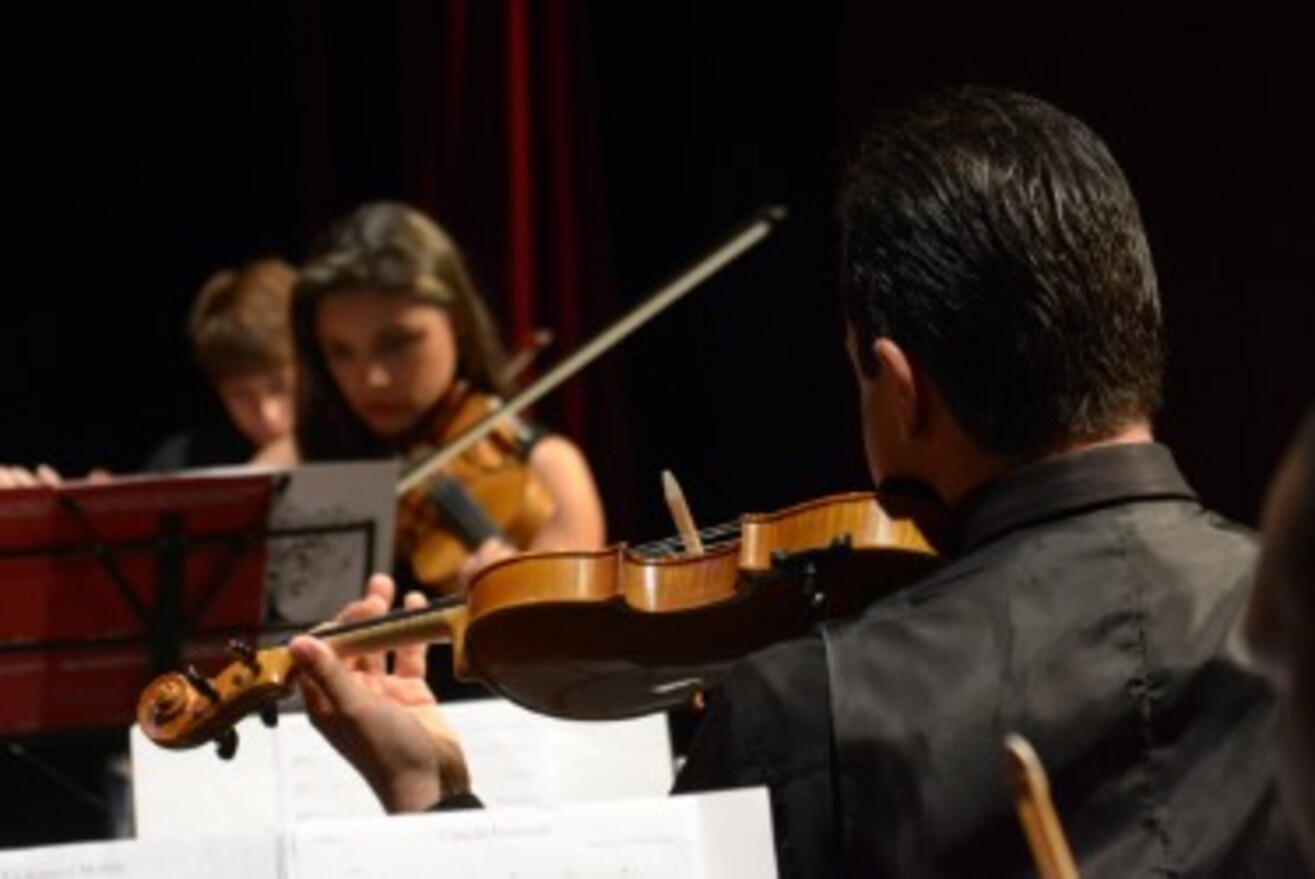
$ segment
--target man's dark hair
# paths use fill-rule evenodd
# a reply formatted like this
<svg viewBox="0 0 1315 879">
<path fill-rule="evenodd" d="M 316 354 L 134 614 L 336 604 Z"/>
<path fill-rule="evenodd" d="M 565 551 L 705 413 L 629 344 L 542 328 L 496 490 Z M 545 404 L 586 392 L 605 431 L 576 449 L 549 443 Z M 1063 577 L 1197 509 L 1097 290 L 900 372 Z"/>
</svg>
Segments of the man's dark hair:
<svg viewBox="0 0 1315 879">
<path fill-rule="evenodd" d="M 889 337 L 928 371 L 964 430 L 983 447 L 999 454 L 1029 454 L 1056 443 L 1099 440 L 1158 409 L 1164 356 L 1156 278 L 1138 207 L 1122 172 L 1102 141 L 1078 120 L 1033 97 L 978 85 L 939 92 L 879 120 L 862 142 L 846 173 L 840 207 L 841 243 L 840 280 L 846 315 L 858 341 L 860 364 L 870 375 L 877 367 L 870 346 L 877 337 Z"/>
</svg>

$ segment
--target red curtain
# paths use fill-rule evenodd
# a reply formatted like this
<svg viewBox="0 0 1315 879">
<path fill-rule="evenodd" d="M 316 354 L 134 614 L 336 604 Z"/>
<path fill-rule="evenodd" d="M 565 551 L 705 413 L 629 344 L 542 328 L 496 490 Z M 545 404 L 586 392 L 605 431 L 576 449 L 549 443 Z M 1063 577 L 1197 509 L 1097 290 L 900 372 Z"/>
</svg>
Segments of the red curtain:
<svg viewBox="0 0 1315 879">
<path fill-rule="evenodd" d="M 478 284 L 501 320 L 510 349 L 528 344 L 537 328 L 551 330 L 554 342 L 536 365 L 556 361 L 617 311 L 606 299 L 604 230 L 589 40 L 582 4 L 561 0 L 488 2 L 400 0 L 393 15 L 372 7 L 367 16 L 304 1 L 294 6 L 296 123 L 309 226 L 314 230 L 357 203 L 374 198 L 397 198 L 420 207 L 445 225 L 469 255 Z M 537 414 L 583 443 L 589 432 L 585 402 L 591 376 L 567 383 L 537 407 Z"/>
</svg>

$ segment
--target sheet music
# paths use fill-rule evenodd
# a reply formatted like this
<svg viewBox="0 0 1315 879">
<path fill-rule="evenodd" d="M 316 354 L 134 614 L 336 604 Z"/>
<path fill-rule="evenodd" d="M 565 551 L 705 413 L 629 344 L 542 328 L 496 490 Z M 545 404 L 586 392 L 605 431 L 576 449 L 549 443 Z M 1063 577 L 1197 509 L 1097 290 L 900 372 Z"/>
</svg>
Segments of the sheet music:
<svg viewBox="0 0 1315 879">
<path fill-rule="evenodd" d="M 502 698 L 453 703 L 443 708 L 460 739 L 471 771 L 472 784 L 486 803 L 501 805 L 538 805 L 629 797 L 665 795 L 674 780 L 670 735 L 665 715 L 660 714 L 623 721 L 568 721 L 525 710 Z"/>
<path fill-rule="evenodd" d="M 777 875 L 766 790 L 758 788 L 701 795 L 583 804 L 551 808 L 520 808 L 305 823 L 291 831 L 288 849 L 290 879 L 353 879 L 372 875 L 403 879 L 441 874 L 484 879 L 568 879 L 638 879 L 680 877 L 715 879 L 763 879 Z"/>
<path fill-rule="evenodd" d="M 676 876 L 694 879 L 766 879 L 777 875 L 766 789 L 757 788 L 709 794 L 558 806 L 305 821 L 282 833 L 200 831 L 189 836 L 66 845 L 0 852 L 0 879 L 87 879 L 91 877 L 222 879 L 342 879 L 458 876 L 467 879 L 665 879 Z"/>
<path fill-rule="evenodd" d="M 133 794 L 137 832 L 140 839 L 185 834 L 199 827 L 238 831 L 255 827 L 278 829 L 318 818 L 381 815 L 381 807 L 359 774 L 329 746 L 302 713 L 284 713 L 277 728 L 269 730 L 253 717 L 238 725 L 240 745 L 233 761 L 221 761 L 210 746 L 187 751 L 167 751 L 146 740 L 138 727 L 132 729 Z M 663 796 L 673 781 L 670 738 L 664 714 L 616 722 L 570 722 L 538 715 L 498 698 L 448 704 L 444 711 L 463 743 L 475 789 L 489 806 L 537 805 Z"/>
<path fill-rule="evenodd" d="M 262 473 L 280 483 L 271 504 L 268 527 L 274 530 L 373 522 L 373 559 L 366 559 L 366 545 L 359 531 L 271 537 L 266 572 L 267 603 L 279 619 L 316 624 L 333 617 L 344 604 L 360 596 L 368 573 L 391 571 L 396 503 L 395 490 L 400 464 L 397 460 L 304 463 L 291 468 L 268 465 L 228 465 L 158 474 L 121 477 L 119 481 L 153 479 L 224 477 Z"/>
<path fill-rule="evenodd" d="M 281 827 L 279 779 L 275 770 L 275 738 L 254 717 L 237 726 L 240 745 L 232 760 L 220 760 L 212 746 L 176 751 L 163 749 L 148 740 L 136 724 L 130 730 L 131 787 L 136 837 L 145 840 L 192 836 L 206 831 L 215 833 L 256 831 L 275 832 Z"/>
<path fill-rule="evenodd" d="M 81 843 L 0 852 L 0 879 L 105 879 L 123 877 L 134 879 L 175 879 L 181 875 L 192 879 L 283 879 L 279 841 L 273 834 L 157 840 L 147 842 L 128 840 L 104 843 Z"/>
<path fill-rule="evenodd" d="M 377 798 L 364 780 L 326 741 L 310 724 L 306 716 L 299 714 L 284 714 L 274 740 L 272 777 L 276 780 L 281 826 L 285 828 L 304 821 L 325 818 L 348 817 L 377 817 L 385 814 Z"/>
<path fill-rule="evenodd" d="M 287 472 L 289 483 L 274 497 L 269 523 L 271 530 L 357 522 L 373 522 L 373 559 L 365 558 L 366 547 L 358 532 L 274 537 L 271 541 L 266 580 L 271 610 L 281 619 L 314 624 L 331 618 L 348 602 L 361 596 L 365 581 L 370 573 L 391 571 L 396 503 L 395 488 L 399 473 L 397 460 L 305 464 Z"/>
</svg>

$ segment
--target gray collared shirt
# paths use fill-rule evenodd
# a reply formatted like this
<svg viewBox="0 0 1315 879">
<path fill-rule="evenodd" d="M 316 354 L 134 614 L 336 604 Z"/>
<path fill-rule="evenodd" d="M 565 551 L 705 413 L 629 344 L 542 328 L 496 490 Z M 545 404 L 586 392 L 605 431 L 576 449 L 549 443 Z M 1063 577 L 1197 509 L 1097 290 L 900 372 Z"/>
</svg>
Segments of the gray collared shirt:
<svg viewBox="0 0 1315 879">
<path fill-rule="evenodd" d="M 1229 635 L 1242 612 L 1256 556 L 1255 536 L 1202 509 L 1162 445 L 1105 446 L 1024 466 L 978 493 L 962 509 L 960 551 L 930 578 L 874 604 L 858 619 L 828 626 L 816 637 L 778 645 L 740 662 L 727 676 L 677 781 L 678 792 L 761 783 L 770 787 L 782 875 L 1035 876 L 1004 775 L 1002 740 L 1008 731 L 1026 735 L 1041 755 L 1082 876 L 1247 876 L 1295 870 L 1295 857 L 1277 832 L 1270 757 L 1275 704 L 1268 687 L 1231 653 Z"/>
</svg>

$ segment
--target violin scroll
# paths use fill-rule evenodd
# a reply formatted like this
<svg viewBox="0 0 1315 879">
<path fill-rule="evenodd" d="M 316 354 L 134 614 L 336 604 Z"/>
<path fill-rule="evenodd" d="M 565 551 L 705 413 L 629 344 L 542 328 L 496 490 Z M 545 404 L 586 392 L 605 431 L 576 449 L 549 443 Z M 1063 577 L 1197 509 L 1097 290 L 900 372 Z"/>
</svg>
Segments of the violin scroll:
<svg viewBox="0 0 1315 879">
<path fill-rule="evenodd" d="M 237 750 L 237 736 L 234 725 L 249 713 L 258 712 L 267 725 L 274 725 L 277 717 L 276 701 L 290 693 L 291 685 L 292 658 L 284 647 L 257 651 L 242 642 L 233 641 L 228 648 L 237 659 L 214 678 L 207 678 L 190 665 L 185 672 L 165 674 L 155 679 L 140 695 L 137 710 L 137 721 L 144 733 L 156 744 L 171 749 L 193 748 L 212 740 L 217 742 L 220 757 L 231 758 Z"/>
<path fill-rule="evenodd" d="M 189 666 L 185 672 L 161 675 L 141 693 L 136 715 L 143 732 L 156 744 L 171 749 L 187 749 L 215 740 L 220 757 L 231 758 L 237 749 L 236 723 L 255 712 L 267 726 L 277 725 L 277 701 L 291 694 L 294 662 L 287 646 L 258 650 L 237 641 L 227 645 L 235 660 L 211 679 Z M 439 600 L 426 607 L 398 612 L 378 618 L 317 628 L 312 631 L 344 659 L 412 644 L 444 639 L 454 644 L 454 666 L 459 674 L 464 668 L 462 645 L 466 626 L 464 606 L 457 602 Z"/>
</svg>

